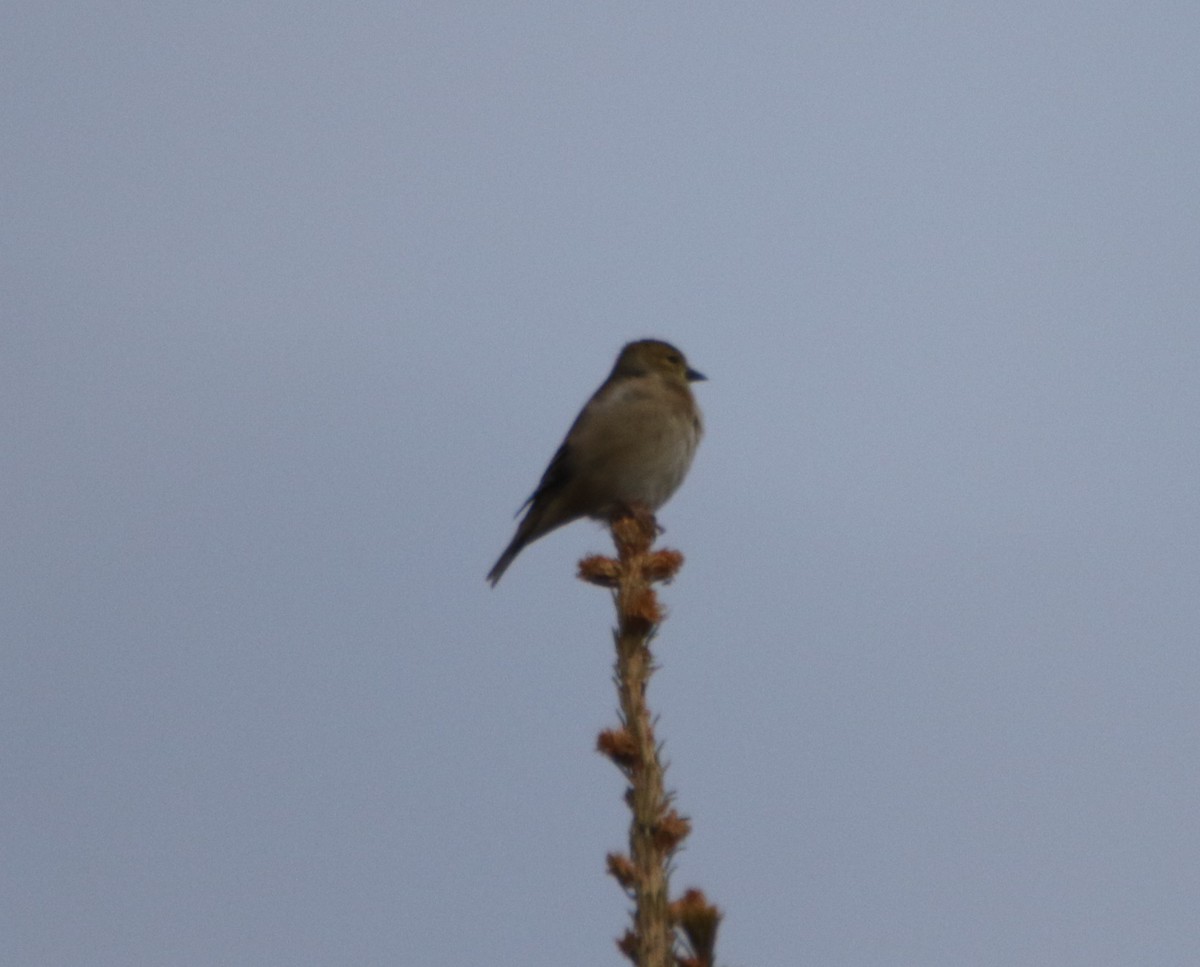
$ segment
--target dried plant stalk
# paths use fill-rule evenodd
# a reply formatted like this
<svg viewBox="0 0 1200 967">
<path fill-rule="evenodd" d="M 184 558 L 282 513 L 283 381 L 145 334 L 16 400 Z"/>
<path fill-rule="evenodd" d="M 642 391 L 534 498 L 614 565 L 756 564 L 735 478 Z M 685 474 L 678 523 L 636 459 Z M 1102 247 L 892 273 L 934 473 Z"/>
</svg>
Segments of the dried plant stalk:
<svg viewBox="0 0 1200 967">
<path fill-rule="evenodd" d="M 602 731 L 596 746 L 616 764 L 630 782 L 625 798 L 630 808 L 629 855 L 608 854 L 608 870 L 634 901 L 633 926 L 618 942 L 618 948 L 638 967 L 675 967 L 679 964 L 711 965 L 719 911 L 694 890 L 673 905 L 669 899 L 670 860 L 690 830 L 690 822 L 672 808 L 646 695 L 649 679 L 656 668 L 650 646 L 663 615 L 652 584 L 671 579 L 683 564 L 682 554 L 671 550 L 651 551 L 658 527 L 651 514 L 634 512 L 611 521 L 611 530 L 618 554 L 617 560 L 594 555 L 580 562 L 580 579 L 613 589 L 618 618 L 614 680 L 617 687 L 622 726 Z M 706 916 L 710 935 L 697 944 L 691 926 L 698 916 Z M 676 927 L 689 952 L 687 957 L 674 954 Z"/>
</svg>

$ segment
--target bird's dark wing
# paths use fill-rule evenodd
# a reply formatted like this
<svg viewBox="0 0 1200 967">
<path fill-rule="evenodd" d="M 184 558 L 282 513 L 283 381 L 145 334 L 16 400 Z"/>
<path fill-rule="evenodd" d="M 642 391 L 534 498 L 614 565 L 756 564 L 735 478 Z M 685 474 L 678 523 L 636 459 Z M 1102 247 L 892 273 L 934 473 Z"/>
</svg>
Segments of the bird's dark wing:
<svg viewBox="0 0 1200 967">
<path fill-rule="evenodd" d="M 524 510 L 560 488 L 570 479 L 572 458 L 569 445 L 565 440 L 553 456 L 542 477 L 536 489 L 517 511 L 515 516 L 519 516 Z"/>
</svg>

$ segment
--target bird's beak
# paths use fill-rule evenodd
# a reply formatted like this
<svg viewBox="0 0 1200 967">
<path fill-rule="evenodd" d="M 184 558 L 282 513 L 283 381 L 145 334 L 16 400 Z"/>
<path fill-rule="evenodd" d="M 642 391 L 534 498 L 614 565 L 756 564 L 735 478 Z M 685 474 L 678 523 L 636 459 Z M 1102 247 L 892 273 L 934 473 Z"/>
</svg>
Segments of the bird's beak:
<svg viewBox="0 0 1200 967">
<path fill-rule="evenodd" d="M 708 378 L 703 374 L 693 369 L 689 368 L 685 372 L 686 377 L 689 382 L 700 381 L 704 381 Z"/>
</svg>

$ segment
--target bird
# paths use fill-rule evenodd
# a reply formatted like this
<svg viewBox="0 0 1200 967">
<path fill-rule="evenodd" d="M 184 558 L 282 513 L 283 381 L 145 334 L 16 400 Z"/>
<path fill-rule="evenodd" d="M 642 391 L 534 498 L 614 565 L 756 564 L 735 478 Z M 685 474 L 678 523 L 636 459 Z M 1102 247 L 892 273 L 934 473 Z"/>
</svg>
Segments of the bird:
<svg viewBox="0 0 1200 967">
<path fill-rule="evenodd" d="M 532 542 L 562 526 L 582 518 L 609 520 L 623 512 L 657 511 L 683 483 L 703 432 L 702 418 L 689 384 L 707 379 L 689 365 L 681 350 L 660 339 L 642 339 L 623 346 L 609 375 L 582 408 L 532 494 L 516 513 L 525 512 L 511 541 L 486 577 L 493 588 L 519 553 Z"/>
</svg>

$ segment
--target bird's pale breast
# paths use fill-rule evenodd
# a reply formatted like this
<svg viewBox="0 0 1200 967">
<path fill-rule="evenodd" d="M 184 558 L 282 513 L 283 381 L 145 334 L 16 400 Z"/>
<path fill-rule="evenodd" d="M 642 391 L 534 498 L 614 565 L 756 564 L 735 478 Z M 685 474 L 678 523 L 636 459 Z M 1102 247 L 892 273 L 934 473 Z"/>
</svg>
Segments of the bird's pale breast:
<svg viewBox="0 0 1200 967">
<path fill-rule="evenodd" d="M 610 387 L 606 395 L 593 401 L 594 414 L 582 431 L 577 452 L 582 458 L 580 477 L 590 482 L 599 517 L 615 504 L 641 503 L 657 511 L 680 486 L 691 465 L 701 432 L 698 410 L 687 388 L 670 385 L 654 378 L 631 379 Z"/>
</svg>

